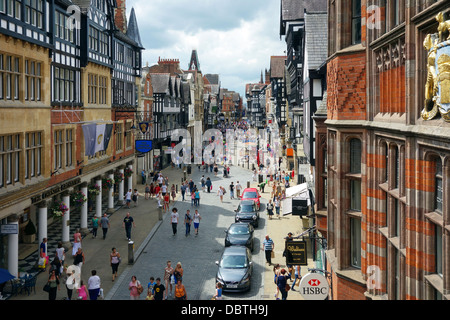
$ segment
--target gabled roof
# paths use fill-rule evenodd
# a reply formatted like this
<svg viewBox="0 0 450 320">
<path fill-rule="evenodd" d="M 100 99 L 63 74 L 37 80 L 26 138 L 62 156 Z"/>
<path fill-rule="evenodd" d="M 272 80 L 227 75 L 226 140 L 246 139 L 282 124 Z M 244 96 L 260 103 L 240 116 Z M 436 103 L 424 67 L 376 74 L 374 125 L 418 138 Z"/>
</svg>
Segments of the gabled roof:
<svg viewBox="0 0 450 320">
<path fill-rule="evenodd" d="M 327 0 L 281 0 L 280 17 L 280 36 L 285 34 L 286 22 L 293 21 L 299 21 L 304 19 L 304 15 L 305 11 L 308 12 L 327 11 Z"/>
<path fill-rule="evenodd" d="M 328 46 L 327 36 L 328 34 L 328 27 L 327 22 L 328 17 L 327 12 L 316 12 L 312 13 L 305 13 L 305 48 L 307 53 L 308 65 L 307 63 L 309 69 L 316 69 L 321 66 L 324 61 L 326 61 L 328 54 L 327 50 Z"/>
<path fill-rule="evenodd" d="M 271 57 L 270 66 L 270 78 L 284 78 L 285 66 L 285 61 L 287 57 L 285 56 L 273 56 Z"/>
<path fill-rule="evenodd" d="M 205 76 L 210 83 L 210 84 L 214 85 L 218 85 L 219 83 L 219 75 L 217 74 L 206 74 Z"/>
<path fill-rule="evenodd" d="M 157 94 L 165 94 L 169 95 L 170 93 L 170 87 L 171 83 L 170 74 L 164 74 L 156 73 L 158 74 L 153 73 L 151 74 L 150 74 L 152 81 L 153 92 Z"/>
<path fill-rule="evenodd" d="M 138 26 L 134 8 L 132 8 L 131 11 L 128 26 L 126 35 L 132 40 L 137 43 L 137 45 L 141 48 L 143 48 L 143 45 L 142 45 Z"/>
</svg>

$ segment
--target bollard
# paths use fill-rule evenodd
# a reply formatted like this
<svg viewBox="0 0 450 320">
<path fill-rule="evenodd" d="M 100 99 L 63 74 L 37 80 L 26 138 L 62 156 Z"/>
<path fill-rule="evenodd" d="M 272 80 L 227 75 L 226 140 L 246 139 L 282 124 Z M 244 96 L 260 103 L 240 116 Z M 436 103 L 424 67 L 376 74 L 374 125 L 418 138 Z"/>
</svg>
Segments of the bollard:
<svg viewBox="0 0 450 320">
<path fill-rule="evenodd" d="M 247 181 L 247 188 L 250 188 L 250 181 Z"/>
<path fill-rule="evenodd" d="M 162 221 L 163 219 L 163 213 L 162 209 L 163 211 L 163 206 L 159 206 L 158 211 L 158 215 L 159 221 Z"/>
<path fill-rule="evenodd" d="M 134 264 L 134 243 L 133 241 L 129 241 L 128 244 L 128 264 Z"/>
</svg>

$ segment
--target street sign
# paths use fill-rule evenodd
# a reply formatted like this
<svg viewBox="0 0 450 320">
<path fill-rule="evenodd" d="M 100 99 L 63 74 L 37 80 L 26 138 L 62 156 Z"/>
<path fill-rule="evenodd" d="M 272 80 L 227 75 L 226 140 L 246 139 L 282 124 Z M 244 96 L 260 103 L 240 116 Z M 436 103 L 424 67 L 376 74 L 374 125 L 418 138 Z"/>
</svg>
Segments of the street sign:
<svg viewBox="0 0 450 320">
<path fill-rule="evenodd" d="M 306 241 L 299 241 L 287 240 L 285 243 L 285 250 L 286 264 L 289 265 L 301 265 L 305 266 L 308 265 L 307 258 L 307 248 Z"/>
<path fill-rule="evenodd" d="M 18 224 L 3 224 L 1 225 L 0 226 L 0 234 L 18 234 Z"/>
<path fill-rule="evenodd" d="M 326 277 L 319 273 L 309 273 L 302 277 L 299 288 L 300 293 L 304 298 L 306 300 L 325 300 L 328 296 L 329 290 L 329 286 Z"/>
</svg>

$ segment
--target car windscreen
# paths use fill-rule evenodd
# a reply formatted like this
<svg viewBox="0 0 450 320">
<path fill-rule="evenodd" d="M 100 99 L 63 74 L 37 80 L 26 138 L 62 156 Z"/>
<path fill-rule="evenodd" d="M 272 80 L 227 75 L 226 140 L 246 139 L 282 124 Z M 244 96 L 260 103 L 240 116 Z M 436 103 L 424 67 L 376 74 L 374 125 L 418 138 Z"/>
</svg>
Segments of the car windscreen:
<svg viewBox="0 0 450 320">
<path fill-rule="evenodd" d="M 252 205 L 241 205 L 238 211 L 239 212 L 244 213 L 248 213 L 255 212 L 254 206 Z"/>
<path fill-rule="evenodd" d="M 236 235 L 242 235 L 249 234 L 249 230 L 247 226 L 245 225 L 240 226 L 236 225 L 235 226 L 231 226 L 228 231 L 229 234 Z"/>
<path fill-rule="evenodd" d="M 245 256 L 243 255 L 224 255 L 222 259 L 220 265 L 223 268 L 246 268 L 247 266 L 247 260 Z"/>
<path fill-rule="evenodd" d="M 245 192 L 243 195 L 243 199 L 252 199 L 257 198 L 257 193 L 255 192 Z"/>
</svg>

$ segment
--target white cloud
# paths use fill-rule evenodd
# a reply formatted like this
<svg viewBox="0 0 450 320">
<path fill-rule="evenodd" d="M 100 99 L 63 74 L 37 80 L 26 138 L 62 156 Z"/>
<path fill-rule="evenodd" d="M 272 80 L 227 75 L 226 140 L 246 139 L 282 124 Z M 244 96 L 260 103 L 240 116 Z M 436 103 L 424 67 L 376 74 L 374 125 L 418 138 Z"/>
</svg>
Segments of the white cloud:
<svg viewBox="0 0 450 320">
<path fill-rule="evenodd" d="M 211 73 L 220 75 L 222 87 L 239 92 L 243 97 L 246 83 L 259 81 L 261 72 L 270 67 L 270 55 L 283 55 L 286 48 L 285 42 L 280 40 L 279 33 L 279 1 L 269 0 L 230 0 L 226 1 L 216 0 L 198 0 L 194 1 L 184 0 L 128 0 L 127 5 L 128 15 L 131 7 L 135 9 L 143 45 L 146 49 L 143 54 L 143 61 L 152 65 L 157 63 L 159 57 L 167 59 L 180 59 L 180 65 L 181 69 L 187 69 L 192 50 L 196 49 L 198 54 L 201 68 L 203 74 Z"/>
</svg>

